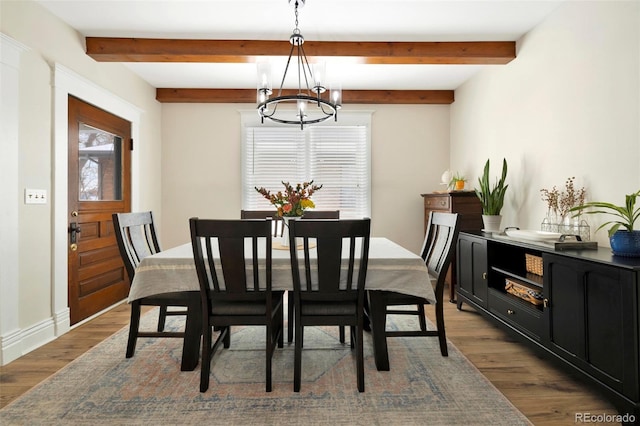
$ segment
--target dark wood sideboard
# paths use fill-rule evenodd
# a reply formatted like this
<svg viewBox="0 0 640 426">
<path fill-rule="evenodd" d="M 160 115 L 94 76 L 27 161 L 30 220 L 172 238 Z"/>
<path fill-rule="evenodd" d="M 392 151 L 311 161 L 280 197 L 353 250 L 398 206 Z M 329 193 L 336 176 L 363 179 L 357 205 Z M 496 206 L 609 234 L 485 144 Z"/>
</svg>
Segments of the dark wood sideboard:
<svg viewBox="0 0 640 426">
<path fill-rule="evenodd" d="M 460 230 L 465 231 L 479 231 L 482 227 L 482 206 L 474 191 L 453 191 L 453 192 L 421 194 L 424 200 L 424 225 L 423 232 L 426 232 L 429 215 L 431 211 L 437 212 L 456 213 L 460 215 L 460 221 L 461 225 Z M 447 275 L 446 281 L 449 286 L 449 296 L 451 303 L 455 302 L 455 289 L 457 278 L 456 260 L 455 255 Z"/>
<path fill-rule="evenodd" d="M 550 246 L 513 240 L 506 237 L 478 232 L 461 232 L 458 239 L 457 252 L 458 283 L 457 294 L 458 308 L 467 303 L 499 326 L 549 359 L 601 389 L 617 407 L 621 414 L 634 415 L 636 422 L 640 417 L 640 258 L 628 258 L 613 256 L 610 249 L 601 247 L 596 250 L 555 250 Z M 518 296 L 507 290 L 507 281 L 521 284 L 535 293 L 535 301 L 526 293 Z"/>
</svg>

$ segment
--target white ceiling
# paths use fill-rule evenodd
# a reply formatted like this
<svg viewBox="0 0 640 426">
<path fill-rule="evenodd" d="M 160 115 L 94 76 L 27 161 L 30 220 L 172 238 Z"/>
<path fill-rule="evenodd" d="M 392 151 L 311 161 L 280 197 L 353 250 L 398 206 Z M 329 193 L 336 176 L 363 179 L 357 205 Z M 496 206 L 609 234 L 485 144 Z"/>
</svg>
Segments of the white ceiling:
<svg viewBox="0 0 640 426">
<path fill-rule="evenodd" d="M 516 41 L 543 20 L 565 0 L 442 1 L 428 0 L 307 0 L 307 4 L 299 10 L 299 27 L 306 40 L 323 41 Z M 287 0 L 72 0 L 38 0 L 41 4 L 84 36 L 106 37 L 232 39 L 287 40 L 294 27 L 294 10 Z M 434 90 L 455 89 L 473 75 L 485 67 L 502 65 L 367 65 L 350 63 L 347 59 L 333 58 L 327 60 L 327 80 L 340 82 L 345 90 Z M 126 66 L 157 88 L 256 88 L 256 64 L 148 63 L 127 63 Z M 284 70 L 284 60 L 272 59 L 275 87 Z"/>
</svg>

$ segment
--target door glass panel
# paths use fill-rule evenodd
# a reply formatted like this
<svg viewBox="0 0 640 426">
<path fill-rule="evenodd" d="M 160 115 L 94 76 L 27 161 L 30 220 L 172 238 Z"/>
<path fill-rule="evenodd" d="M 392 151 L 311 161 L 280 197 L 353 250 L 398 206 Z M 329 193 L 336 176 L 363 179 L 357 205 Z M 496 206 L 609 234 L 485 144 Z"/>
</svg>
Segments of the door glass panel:
<svg viewBox="0 0 640 426">
<path fill-rule="evenodd" d="M 79 201 L 113 201 L 122 200 L 122 166 L 121 161 L 122 137 L 110 133 L 83 123 L 79 123 L 79 181 Z"/>
</svg>

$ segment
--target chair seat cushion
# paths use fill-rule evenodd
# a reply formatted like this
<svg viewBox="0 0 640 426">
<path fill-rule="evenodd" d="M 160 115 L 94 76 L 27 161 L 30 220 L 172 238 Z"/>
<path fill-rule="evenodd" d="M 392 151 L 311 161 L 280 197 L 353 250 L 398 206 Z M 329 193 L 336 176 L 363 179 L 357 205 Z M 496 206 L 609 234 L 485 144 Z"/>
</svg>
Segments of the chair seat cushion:
<svg viewBox="0 0 640 426">
<path fill-rule="evenodd" d="M 306 301 L 301 304 L 301 314 L 307 316 L 316 316 L 320 315 L 324 316 L 331 315 L 356 315 L 357 311 L 357 305 L 353 302 L 328 302 Z"/>
<path fill-rule="evenodd" d="M 212 299 L 212 314 L 217 316 L 232 315 L 266 315 L 266 297 L 255 300 L 243 300 L 229 301 Z M 282 301 L 283 292 L 274 292 L 272 297 L 273 309 L 274 311 Z"/>
<path fill-rule="evenodd" d="M 150 304 L 154 305 L 155 304 L 172 303 L 177 306 L 186 305 L 192 298 L 196 297 L 200 297 L 200 291 L 185 291 L 183 292 L 177 292 L 163 293 L 150 296 L 140 299 L 142 305 Z"/>
</svg>

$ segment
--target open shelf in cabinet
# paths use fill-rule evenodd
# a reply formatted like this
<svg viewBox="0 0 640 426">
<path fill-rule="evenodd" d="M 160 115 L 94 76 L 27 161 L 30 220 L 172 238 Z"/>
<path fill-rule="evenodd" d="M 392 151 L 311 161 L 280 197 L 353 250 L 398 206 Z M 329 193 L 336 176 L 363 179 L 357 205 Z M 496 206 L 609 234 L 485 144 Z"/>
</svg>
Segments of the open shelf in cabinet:
<svg viewBox="0 0 640 426">
<path fill-rule="evenodd" d="M 489 289 L 504 295 L 504 303 L 516 303 L 524 308 L 539 312 L 543 311 L 543 295 L 544 281 L 543 277 L 528 271 L 526 257 L 530 255 L 541 257 L 541 252 L 533 250 L 529 248 L 503 244 L 495 244 L 490 248 Z M 507 280 L 513 286 L 509 291 L 507 288 Z"/>
<path fill-rule="evenodd" d="M 526 283 L 537 288 L 543 289 L 543 277 L 529 272 L 524 272 L 524 275 L 510 271 L 505 269 L 492 266 L 491 270 L 503 275 Z"/>
</svg>

